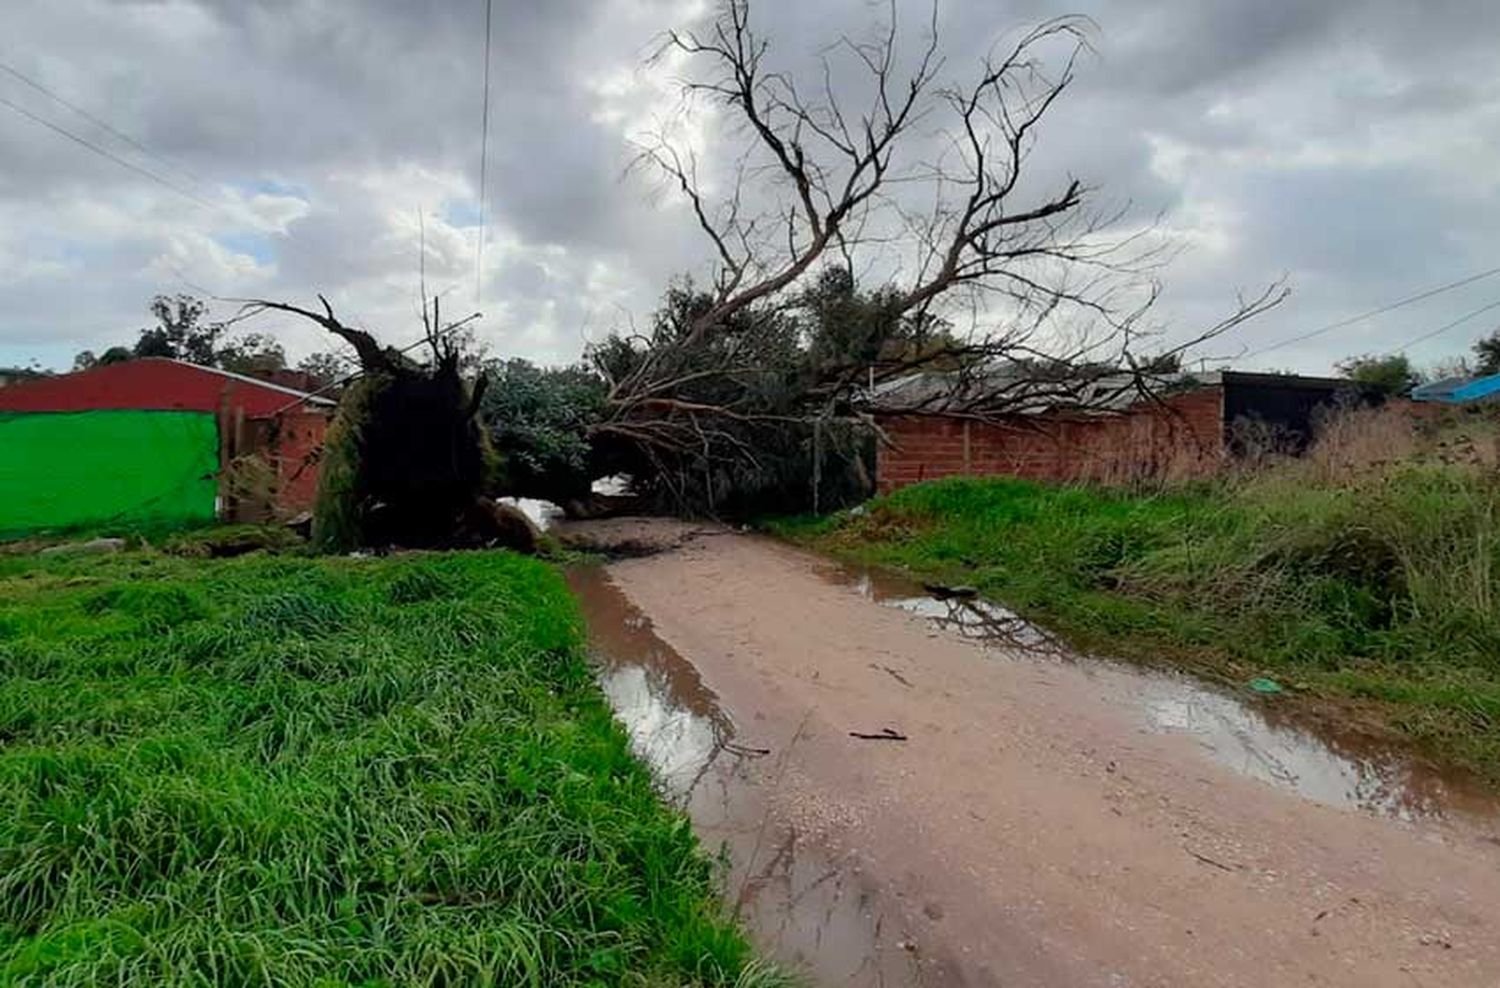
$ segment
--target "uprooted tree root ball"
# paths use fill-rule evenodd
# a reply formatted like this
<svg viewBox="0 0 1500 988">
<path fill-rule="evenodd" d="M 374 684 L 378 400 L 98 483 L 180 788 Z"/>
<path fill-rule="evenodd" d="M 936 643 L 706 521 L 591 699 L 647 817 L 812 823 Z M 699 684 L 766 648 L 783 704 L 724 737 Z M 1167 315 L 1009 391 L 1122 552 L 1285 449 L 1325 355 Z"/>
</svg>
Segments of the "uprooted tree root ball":
<svg viewBox="0 0 1500 988">
<path fill-rule="evenodd" d="M 485 498 L 488 480 L 495 471 L 495 459 L 477 413 L 488 381 L 482 373 L 471 383 L 464 378 L 462 349 L 454 334 L 475 317 L 444 325 L 437 300 L 423 310 L 423 341 L 431 350 L 431 361 L 422 364 L 394 348 L 380 346 L 370 334 L 344 325 L 334 314 L 331 305 L 322 297 L 323 314 L 285 303 L 252 301 L 247 309 L 291 312 L 313 321 L 351 344 L 358 353 L 363 375 L 346 389 L 327 437 L 314 516 L 312 541 L 321 551 L 338 552 L 365 546 L 445 547 L 498 544 L 528 552 L 536 551 L 536 533 Z"/>
</svg>

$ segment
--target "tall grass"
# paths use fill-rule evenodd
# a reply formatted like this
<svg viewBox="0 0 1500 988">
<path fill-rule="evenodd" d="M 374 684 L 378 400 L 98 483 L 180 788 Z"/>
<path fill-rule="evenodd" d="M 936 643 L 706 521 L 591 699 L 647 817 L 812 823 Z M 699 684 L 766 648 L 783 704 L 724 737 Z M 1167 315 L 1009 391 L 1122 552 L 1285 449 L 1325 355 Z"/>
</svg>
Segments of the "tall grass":
<svg viewBox="0 0 1500 988">
<path fill-rule="evenodd" d="M 777 978 L 752 963 L 744 940 L 716 903 L 714 873 L 683 818 L 662 805 L 590 679 L 571 599 L 553 569 L 509 554 L 439 555 L 382 560 L 323 560 L 257 557 L 212 562 L 127 553 L 105 559 L 0 558 L 0 905 L 0 984 L 109 984 L 424 985 L 769 984 Z"/>
<path fill-rule="evenodd" d="M 1209 480 L 1146 487 L 1046 486 L 1009 479 L 953 479 L 907 488 L 872 503 L 864 514 L 782 522 L 781 531 L 844 556 L 905 567 L 925 577 L 975 583 L 988 594 L 1071 635 L 1082 645 L 1235 677 L 1266 672 L 1326 696 L 1376 701 L 1390 726 L 1422 738 L 1500 780 L 1500 479 L 1490 465 L 1493 440 L 1475 422 L 1425 435 L 1397 415 L 1357 413 L 1335 421 L 1307 458 L 1266 456 L 1255 469 L 1238 468 Z"/>
</svg>

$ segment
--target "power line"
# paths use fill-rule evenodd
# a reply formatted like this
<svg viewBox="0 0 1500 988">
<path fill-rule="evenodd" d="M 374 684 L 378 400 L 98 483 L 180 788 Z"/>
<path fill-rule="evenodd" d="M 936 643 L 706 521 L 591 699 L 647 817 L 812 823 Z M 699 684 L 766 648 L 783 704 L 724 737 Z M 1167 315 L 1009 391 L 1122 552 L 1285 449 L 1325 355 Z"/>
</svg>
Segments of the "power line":
<svg viewBox="0 0 1500 988">
<path fill-rule="evenodd" d="M 176 183 L 50 121 L 0 95 L 0 104 L 95 153 L 184 197 L 195 203 L 237 223 L 247 223 L 253 228 L 259 228 L 258 217 L 247 215 L 225 203 L 209 201 Z M 60 102 L 137 147 L 154 159 L 164 161 L 161 157 L 102 122 L 58 98 Z M 315 256 L 310 251 L 288 237 L 278 241 L 281 247 L 310 259 Z M 178 272 L 179 279 L 195 291 L 217 297 L 217 293 L 207 291 L 200 286 L 194 286 Z M 0 68 L 17 73 L 0 63 Z"/>
<path fill-rule="evenodd" d="M 207 208 L 239 223 L 246 223 L 247 217 L 223 203 L 211 202 L 152 171 L 137 164 L 28 110 L 0 95 L 0 104 L 93 152 L 184 197 L 196 204 Z M 200 184 L 207 184 L 204 180 L 149 149 L 145 145 L 80 107 L 63 98 L 4 62 L 0 62 L 0 69 L 47 96 L 118 138 L 148 157 L 175 169 Z M 287 236 L 279 240 L 280 247 L 309 258 L 315 257 L 312 252 Z M 217 298 L 218 294 L 190 282 L 176 266 L 169 263 L 180 280 L 192 290 Z M 248 217 L 252 227 L 258 226 L 258 218 L 252 215 Z M 486 80 L 486 103 L 488 98 L 488 80 Z"/>
<path fill-rule="evenodd" d="M 1500 299 L 1467 313 L 1440 327 L 1410 340 L 1395 349 L 1399 352 L 1438 336 L 1488 311 L 1500 308 Z"/>
<path fill-rule="evenodd" d="M 145 177 L 198 204 L 211 209 L 220 209 L 216 205 L 207 201 L 167 179 L 116 154 L 62 127 L 35 114 L 0 95 L 0 103 L 32 121 L 94 152 L 133 172 Z"/>
<path fill-rule="evenodd" d="M 123 132 L 82 107 L 68 100 L 12 66 L 0 60 L 0 70 L 10 75 L 26 85 L 39 92 L 127 144 L 142 154 L 180 173 L 197 184 L 207 184 L 204 180 L 183 167 L 152 151 L 138 140 Z"/>
<path fill-rule="evenodd" d="M 486 185 L 490 90 L 491 32 L 493 0 L 486 0 L 485 15 L 485 30 L 483 100 L 481 136 L 481 155 L 479 185 L 478 243 L 476 249 L 476 307 L 481 306 L 483 286 L 483 257 L 485 238 Z"/>
<path fill-rule="evenodd" d="M 1308 332 L 1251 352 L 1239 359 L 1248 359 L 1349 326 L 1367 319 L 1484 279 L 1500 273 L 1499 266 L 1438 287 L 1389 303 L 1368 311 L 1318 328 Z"/>
<path fill-rule="evenodd" d="M 195 203 L 238 223 L 246 223 L 246 217 L 222 203 L 210 202 L 151 171 L 117 155 L 110 151 L 0 96 L 0 103 L 32 121 L 135 173 L 153 181 Z M 288 237 L 279 240 L 280 247 L 308 258 L 314 258 L 313 253 Z M 189 281 L 177 267 L 169 263 L 179 280 L 192 290 L 216 298 L 220 297 L 219 293 L 210 291 Z M 251 227 L 256 226 L 251 216 Z"/>
<path fill-rule="evenodd" d="M 165 187 L 191 201 L 238 223 L 246 223 L 246 217 L 223 203 L 210 202 L 154 172 L 136 164 L 0 96 L 0 103 L 28 119 L 131 171 Z M 145 155 L 176 169 L 201 184 L 207 184 L 186 169 L 172 163 L 129 136 L 42 86 L 1 61 L 0 69 L 17 78 L 132 146 Z M 217 299 L 220 295 L 190 281 L 177 265 L 167 262 L 179 279 L 193 291 Z M 279 240 L 280 248 L 312 258 L 312 252 L 288 237 Z M 252 214 L 250 226 L 257 226 L 256 219 Z"/>
</svg>

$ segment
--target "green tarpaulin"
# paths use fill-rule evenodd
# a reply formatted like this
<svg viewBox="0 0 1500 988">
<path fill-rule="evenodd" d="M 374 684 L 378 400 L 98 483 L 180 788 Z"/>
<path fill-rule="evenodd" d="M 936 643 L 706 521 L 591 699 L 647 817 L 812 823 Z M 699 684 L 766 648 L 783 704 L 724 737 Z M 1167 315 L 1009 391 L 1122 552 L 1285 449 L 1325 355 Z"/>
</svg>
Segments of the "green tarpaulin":
<svg viewBox="0 0 1500 988">
<path fill-rule="evenodd" d="M 186 525 L 211 521 L 215 513 L 218 436 L 213 414 L 197 412 L 113 410 L 58 413 L 0 413 L 0 538 L 39 531 L 99 526 L 124 528 Z"/>
</svg>

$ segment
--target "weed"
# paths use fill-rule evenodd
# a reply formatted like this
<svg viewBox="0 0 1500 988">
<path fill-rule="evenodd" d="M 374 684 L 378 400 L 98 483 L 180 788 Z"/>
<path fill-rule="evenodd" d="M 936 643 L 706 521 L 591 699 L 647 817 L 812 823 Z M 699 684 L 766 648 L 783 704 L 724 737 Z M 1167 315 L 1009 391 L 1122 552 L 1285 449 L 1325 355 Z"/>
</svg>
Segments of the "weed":
<svg viewBox="0 0 1500 988">
<path fill-rule="evenodd" d="M 397 575 L 389 586 L 388 599 L 395 604 L 408 604 L 435 599 L 455 596 L 458 589 L 455 579 L 442 571 L 431 567 L 409 569 Z"/>
<path fill-rule="evenodd" d="M 681 816 L 662 805 L 595 687 L 581 647 L 577 615 L 557 572 L 543 564 L 504 553 L 323 560 L 255 555 L 219 560 L 126 554 L 90 560 L 15 556 L 0 559 L 0 823 L 0 984 L 764 985 L 784 982 L 758 966 L 717 900 L 714 870 Z"/>
<path fill-rule="evenodd" d="M 215 526 L 173 534 L 162 541 L 161 549 L 170 554 L 194 558 L 229 557 L 258 551 L 277 552 L 290 552 L 305 549 L 305 542 L 286 526 L 241 524 Z"/>
</svg>

